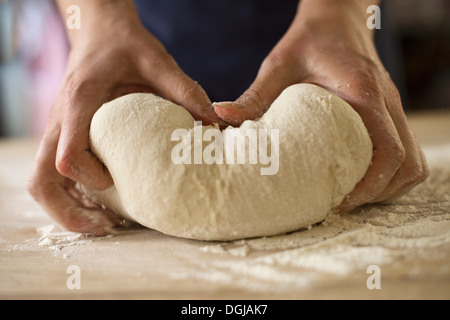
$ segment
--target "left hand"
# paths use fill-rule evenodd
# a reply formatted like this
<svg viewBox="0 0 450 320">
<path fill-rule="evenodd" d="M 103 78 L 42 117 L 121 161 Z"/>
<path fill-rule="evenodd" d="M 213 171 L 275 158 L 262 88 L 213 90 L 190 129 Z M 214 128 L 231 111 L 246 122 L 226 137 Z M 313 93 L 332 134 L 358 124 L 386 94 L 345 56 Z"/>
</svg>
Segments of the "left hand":
<svg viewBox="0 0 450 320">
<path fill-rule="evenodd" d="M 222 102 L 215 105 L 215 112 L 225 121 L 236 126 L 245 120 L 259 118 L 286 87 L 298 83 L 312 83 L 327 89 L 347 101 L 362 118 L 372 139 L 374 149 L 372 163 L 365 176 L 340 205 L 340 211 L 348 211 L 366 203 L 388 202 L 402 195 L 428 177 L 428 170 L 425 158 L 408 125 L 402 106 L 399 94 L 378 56 L 373 40 L 373 33 L 366 26 L 366 8 L 372 1 L 347 0 L 343 1 L 315 0 L 302 0 L 298 13 L 289 30 L 264 61 L 254 82 L 246 92 L 234 102 Z"/>
</svg>

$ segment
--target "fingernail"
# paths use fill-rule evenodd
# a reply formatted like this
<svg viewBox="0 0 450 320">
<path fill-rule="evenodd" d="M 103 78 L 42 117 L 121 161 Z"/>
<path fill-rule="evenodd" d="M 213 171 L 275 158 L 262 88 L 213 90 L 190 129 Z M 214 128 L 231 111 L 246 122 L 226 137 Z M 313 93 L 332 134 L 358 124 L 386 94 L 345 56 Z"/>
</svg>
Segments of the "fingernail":
<svg viewBox="0 0 450 320">
<path fill-rule="evenodd" d="M 215 108 L 215 107 L 231 109 L 237 110 L 245 108 L 244 107 L 235 103 L 231 102 L 221 102 L 220 104 L 218 103 L 213 103 L 213 107 Z"/>
</svg>

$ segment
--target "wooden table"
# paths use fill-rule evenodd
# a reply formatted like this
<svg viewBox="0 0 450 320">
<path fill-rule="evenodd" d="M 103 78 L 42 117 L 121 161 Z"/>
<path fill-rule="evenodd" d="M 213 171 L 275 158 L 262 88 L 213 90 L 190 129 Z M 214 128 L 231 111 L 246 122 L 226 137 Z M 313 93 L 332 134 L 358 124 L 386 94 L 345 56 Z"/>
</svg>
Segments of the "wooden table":
<svg viewBox="0 0 450 320">
<path fill-rule="evenodd" d="M 315 226 L 310 229 L 274 238 L 212 243 L 174 238 L 152 230 L 135 227 L 121 231 L 114 236 L 95 238 L 69 233 L 59 229 L 27 193 L 25 186 L 38 144 L 36 140 L 0 140 L 0 299 L 88 299 L 92 298 L 135 299 L 389 299 L 450 299 L 450 139 L 450 111 L 410 115 L 409 120 L 428 156 L 432 158 L 432 174 L 429 180 L 393 206 L 371 206 L 363 208 L 352 214 L 331 217 L 326 224 Z M 368 267 L 373 264 L 380 267 L 381 290 L 368 290 L 367 283 L 369 278 Z M 431 227 L 437 234 L 428 234 Z"/>
</svg>

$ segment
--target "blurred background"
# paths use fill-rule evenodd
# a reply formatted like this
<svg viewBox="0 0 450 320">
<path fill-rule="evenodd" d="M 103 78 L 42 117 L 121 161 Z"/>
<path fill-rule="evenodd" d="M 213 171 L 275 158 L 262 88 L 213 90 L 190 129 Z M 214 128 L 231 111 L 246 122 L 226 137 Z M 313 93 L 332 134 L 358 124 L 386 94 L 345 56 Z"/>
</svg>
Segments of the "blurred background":
<svg viewBox="0 0 450 320">
<path fill-rule="evenodd" d="M 43 133 L 50 108 L 55 98 L 63 77 L 69 50 L 63 23 L 53 0 L 0 0 L 0 137 L 12 137 L 39 136 Z M 410 112 L 441 109 L 445 108 L 450 110 L 450 0 L 385 0 L 382 4 L 382 29 L 376 32 L 376 42 L 381 58 L 400 91 L 405 110 Z"/>
</svg>

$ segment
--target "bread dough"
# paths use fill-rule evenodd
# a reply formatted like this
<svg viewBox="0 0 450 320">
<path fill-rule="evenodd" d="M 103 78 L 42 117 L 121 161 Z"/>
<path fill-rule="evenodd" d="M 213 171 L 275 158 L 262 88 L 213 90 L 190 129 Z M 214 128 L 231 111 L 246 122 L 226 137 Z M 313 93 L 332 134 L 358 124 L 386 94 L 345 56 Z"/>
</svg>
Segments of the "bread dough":
<svg viewBox="0 0 450 320">
<path fill-rule="evenodd" d="M 224 240 L 275 235 L 296 230 L 324 220 L 362 178 L 370 164 L 372 156 L 372 143 L 360 116 L 344 101 L 322 88 L 309 84 L 298 84 L 285 89 L 261 118 L 254 121 L 245 121 L 236 132 L 243 132 L 248 129 L 278 129 L 279 135 L 278 171 L 272 175 L 262 175 L 260 168 L 268 168 L 267 164 L 205 164 L 174 164 L 171 157 L 172 151 L 179 142 L 171 140 L 174 130 L 182 128 L 191 135 L 194 130 L 194 118 L 184 108 L 154 95 L 142 93 L 126 95 L 103 105 L 95 115 L 92 121 L 90 135 L 92 150 L 109 169 L 115 185 L 104 191 L 86 190 L 86 194 L 96 202 L 110 208 L 119 214 L 145 226 L 173 236 L 203 240 Z M 214 126 L 202 126 L 203 133 Z M 203 142 L 204 149 L 211 142 Z M 223 133 L 234 128 L 228 127 Z"/>
</svg>

